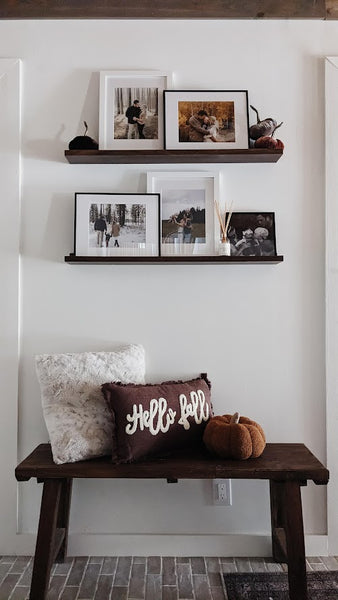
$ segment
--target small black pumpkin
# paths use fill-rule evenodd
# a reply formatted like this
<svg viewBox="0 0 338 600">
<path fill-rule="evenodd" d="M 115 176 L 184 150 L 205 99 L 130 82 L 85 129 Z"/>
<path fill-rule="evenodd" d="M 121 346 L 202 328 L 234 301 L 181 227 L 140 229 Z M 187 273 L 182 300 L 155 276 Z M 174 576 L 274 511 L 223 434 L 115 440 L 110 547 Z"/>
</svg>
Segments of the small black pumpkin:
<svg viewBox="0 0 338 600">
<path fill-rule="evenodd" d="M 84 122 L 85 128 L 85 132 L 83 136 L 77 136 L 69 142 L 69 150 L 85 150 L 98 149 L 98 144 L 95 140 L 88 136 L 87 137 L 88 126 L 85 120 Z"/>
</svg>

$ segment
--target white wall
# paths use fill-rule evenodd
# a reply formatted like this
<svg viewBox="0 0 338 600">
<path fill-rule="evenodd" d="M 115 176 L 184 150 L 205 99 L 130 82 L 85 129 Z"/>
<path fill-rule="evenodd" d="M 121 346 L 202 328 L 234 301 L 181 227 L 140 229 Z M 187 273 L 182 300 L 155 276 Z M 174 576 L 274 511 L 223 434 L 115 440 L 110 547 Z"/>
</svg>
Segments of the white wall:
<svg viewBox="0 0 338 600">
<path fill-rule="evenodd" d="M 270 442 L 305 442 L 321 460 L 326 461 L 324 332 L 324 56 L 338 53 L 338 23 L 290 21 L 179 21 L 1 21 L 0 26 L 0 57 L 19 56 L 23 62 L 22 218 L 21 222 L 22 288 L 21 368 L 19 382 L 19 459 L 48 437 L 42 416 L 33 356 L 37 353 L 110 349 L 121 343 L 138 342 L 146 347 L 148 381 L 191 376 L 206 370 L 212 382 L 214 407 L 218 413 L 238 410 L 261 423 Z M 70 139 L 81 132 L 84 118 L 90 125 L 89 135 L 98 136 L 98 71 L 108 69 L 157 69 L 173 71 L 175 89 L 249 89 L 249 100 L 263 115 L 285 121 L 278 134 L 286 146 L 284 157 L 276 164 L 213 165 L 222 172 L 225 198 L 234 200 L 234 210 L 276 211 L 277 251 L 285 256 L 285 263 L 273 266 L 218 265 L 70 266 L 62 260 L 73 249 L 73 204 L 75 191 L 145 191 L 145 174 L 147 170 L 163 170 L 163 166 L 69 165 L 62 155 Z M 268 492 L 265 482 L 233 482 L 233 507 L 225 508 L 211 506 L 209 485 L 195 480 L 169 486 L 163 482 L 85 482 L 76 484 L 71 517 L 72 551 L 104 553 L 163 552 L 192 553 L 197 539 L 198 553 L 220 551 L 224 554 L 269 552 L 266 537 L 269 533 Z M 326 491 L 311 484 L 303 490 L 306 533 L 316 536 L 326 535 Z M 19 533 L 31 533 L 36 529 L 40 488 L 33 481 L 19 486 Z M 170 166 L 168 170 L 210 170 L 210 165 Z M 184 334 L 174 325 L 184 322 Z M 29 552 L 31 540 L 20 547 Z M 234 547 L 234 537 L 221 534 L 240 534 Z"/>
</svg>

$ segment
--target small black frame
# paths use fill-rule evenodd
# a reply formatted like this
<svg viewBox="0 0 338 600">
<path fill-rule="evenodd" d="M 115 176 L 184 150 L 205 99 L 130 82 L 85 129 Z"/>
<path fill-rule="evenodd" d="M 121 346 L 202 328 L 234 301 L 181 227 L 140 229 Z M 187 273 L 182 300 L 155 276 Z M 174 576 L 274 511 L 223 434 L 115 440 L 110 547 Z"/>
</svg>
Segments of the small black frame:
<svg viewBox="0 0 338 600">
<path fill-rule="evenodd" d="M 262 257 L 273 256 L 277 256 L 275 226 L 275 212 L 234 212 L 231 216 L 230 223 L 228 228 L 227 235 L 231 245 L 231 256 L 243 257 L 250 256 Z"/>
</svg>

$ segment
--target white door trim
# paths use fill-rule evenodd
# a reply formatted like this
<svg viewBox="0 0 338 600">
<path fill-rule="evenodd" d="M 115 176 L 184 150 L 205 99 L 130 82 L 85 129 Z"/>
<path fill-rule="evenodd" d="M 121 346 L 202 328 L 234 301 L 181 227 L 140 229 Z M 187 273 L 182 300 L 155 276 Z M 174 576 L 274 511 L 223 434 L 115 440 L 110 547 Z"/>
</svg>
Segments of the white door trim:
<svg viewBox="0 0 338 600">
<path fill-rule="evenodd" d="M 327 438 L 327 465 L 330 471 L 330 480 L 327 491 L 328 497 L 328 554 L 333 555 L 338 555 L 338 515 L 337 511 L 338 493 L 338 445 L 337 441 L 338 421 L 338 57 L 326 57 L 325 64 L 325 118 L 326 140 L 326 406 Z"/>
<path fill-rule="evenodd" d="M 0 179 L 1 183 L 0 192 L 1 217 L 0 222 L 0 279 L 2 292 L 0 296 L 0 393 L 2 412 L 0 423 L 0 437 L 1 441 L 0 464 L 1 481 L 0 492 L 0 504 L 2 516 L 0 520 L 0 554 L 15 553 L 17 524 L 17 486 L 14 476 L 14 471 L 17 461 L 18 417 L 19 322 L 20 261 L 19 256 L 20 216 L 20 194 L 21 190 L 20 173 L 20 65 L 20 59 L 0 59 Z"/>
</svg>

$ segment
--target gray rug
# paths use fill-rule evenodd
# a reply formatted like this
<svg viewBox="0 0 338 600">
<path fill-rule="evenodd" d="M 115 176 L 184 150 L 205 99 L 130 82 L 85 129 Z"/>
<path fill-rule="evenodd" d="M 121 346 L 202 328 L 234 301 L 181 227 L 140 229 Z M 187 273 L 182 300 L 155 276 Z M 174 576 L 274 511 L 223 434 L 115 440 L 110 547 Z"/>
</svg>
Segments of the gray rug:
<svg viewBox="0 0 338 600">
<path fill-rule="evenodd" d="M 289 600 L 287 573 L 232 573 L 230 574 L 223 574 L 228 600 Z M 338 571 L 307 572 L 308 592 L 309 600 L 324 600 L 333 599 L 338 600 Z"/>
</svg>

